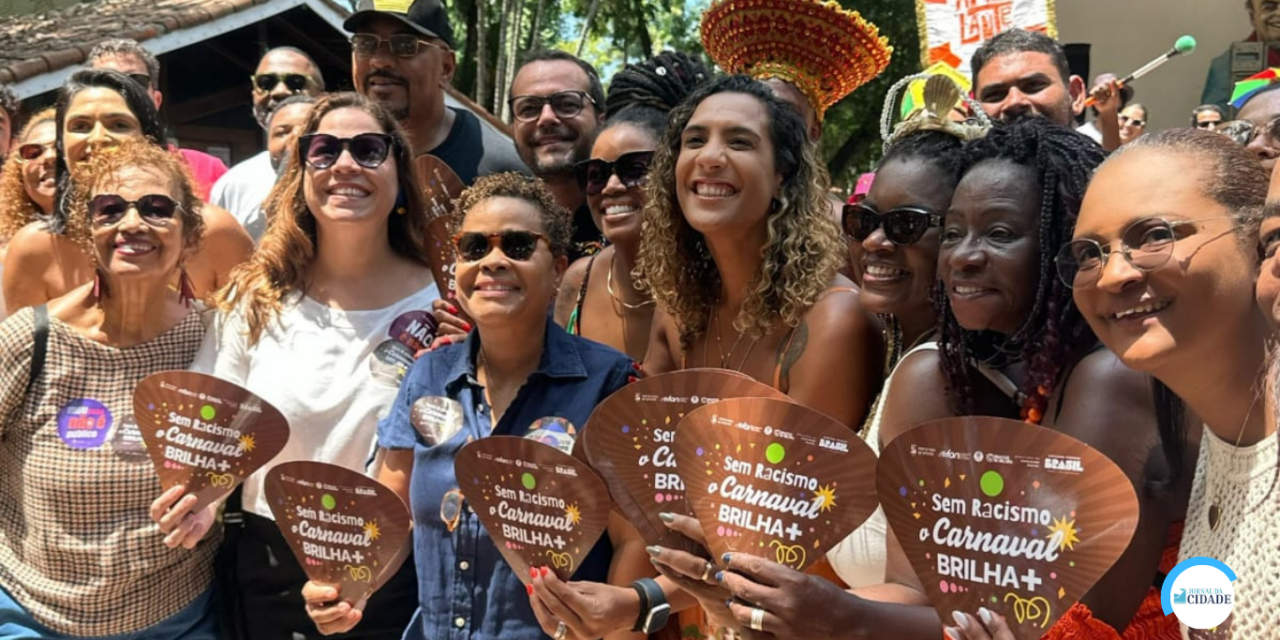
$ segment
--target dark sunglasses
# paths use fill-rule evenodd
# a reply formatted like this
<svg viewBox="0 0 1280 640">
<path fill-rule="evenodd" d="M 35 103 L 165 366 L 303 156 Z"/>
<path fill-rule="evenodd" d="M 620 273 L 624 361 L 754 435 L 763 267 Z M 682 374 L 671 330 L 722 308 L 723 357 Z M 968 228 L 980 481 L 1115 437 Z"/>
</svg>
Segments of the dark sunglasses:
<svg viewBox="0 0 1280 640">
<path fill-rule="evenodd" d="M 1211 129 L 1216 127 L 1221 124 L 1223 124 L 1222 121 L 1197 121 L 1195 124 L 1195 128 L 1200 129 Z"/>
<path fill-rule="evenodd" d="M 315 133 L 299 136 L 299 147 L 306 164 L 317 169 L 326 169 L 334 165 L 345 149 L 359 166 L 371 169 L 379 167 L 388 157 L 394 144 L 392 136 L 382 133 L 365 133 L 349 138 L 339 138 L 330 134 Z"/>
<path fill-rule="evenodd" d="M 291 93 L 298 93 L 306 89 L 310 82 L 310 78 L 305 75 L 297 73 L 260 73 L 250 77 L 256 89 L 263 92 L 271 92 L 281 81 Z"/>
<path fill-rule="evenodd" d="M 616 175 L 627 189 L 635 188 L 643 184 L 647 177 L 650 163 L 654 155 L 654 151 L 640 151 L 623 154 L 612 162 L 599 159 L 590 159 L 575 164 L 574 169 L 579 186 L 586 195 L 598 195 L 606 188 L 611 176 Z"/>
<path fill-rule="evenodd" d="M 459 257 L 467 262 L 476 262 L 484 258 L 496 247 L 500 247 L 504 255 L 512 260 L 523 262 L 529 260 L 535 251 L 539 240 L 546 241 L 550 246 L 550 239 L 544 234 L 520 230 L 508 230 L 489 234 L 475 232 L 457 233 L 452 239 Z"/>
<path fill-rule="evenodd" d="M 1273 118 L 1263 126 L 1255 125 L 1251 120 L 1235 120 L 1219 123 L 1216 132 L 1226 136 L 1243 146 L 1247 146 L 1260 135 L 1265 135 L 1269 144 L 1280 143 L 1280 118 Z"/>
<path fill-rule="evenodd" d="M 19 146 L 17 150 L 17 154 L 19 161 L 24 162 L 36 160 L 53 148 L 52 144 L 28 143 Z"/>
<path fill-rule="evenodd" d="M 860 241 L 866 240 L 877 228 L 883 227 L 885 236 L 896 245 L 908 245 L 919 241 L 930 228 L 940 226 L 942 222 L 942 215 L 927 209 L 918 207 L 899 207 L 883 213 L 864 203 L 844 205 L 842 219 L 844 231 L 848 236 Z"/>
<path fill-rule="evenodd" d="M 546 96 L 519 96 L 509 99 L 509 105 L 515 119 L 522 122 L 534 122 L 540 117 L 545 105 L 550 104 L 556 116 L 563 119 L 573 118 L 580 114 L 588 103 L 599 108 L 595 101 L 587 94 L 581 91 L 565 91 Z"/>
<path fill-rule="evenodd" d="M 443 51 L 450 51 L 447 47 L 436 43 L 424 40 L 413 34 L 395 34 L 386 39 L 370 34 L 357 34 L 351 37 L 352 50 L 357 56 L 366 57 L 374 55 L 380 47 L 381 43 L 386 42 L 392 55 L 402 58 L 411 58 L 417 56 L 423 45 Z"/>
<path fill-rule="evenodd" d="M 88 208 L 91 221 L 96 226 L 112 226 L 119 223 L 131 208 L 136 209 L 143 221 L 152 226 L 163 226 L 170 221 L 181 207 L 179 203 L 165 195 L 159 194 L 145 195 L 133 201 L 129 201 L 117 194 L 101 194 L 91 199 Z"/>
</svg>

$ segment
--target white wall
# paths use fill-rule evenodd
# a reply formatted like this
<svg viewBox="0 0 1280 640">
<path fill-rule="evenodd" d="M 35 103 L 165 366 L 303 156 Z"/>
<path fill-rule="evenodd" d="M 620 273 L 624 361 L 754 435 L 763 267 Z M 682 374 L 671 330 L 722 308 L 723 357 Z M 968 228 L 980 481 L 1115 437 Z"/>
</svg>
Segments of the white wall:
<svg viewBox="0 0 1280 640">
<path fill-rule="evenodd" d="M 1135 83 L 1136 100 L 1151 108 L 1149 131 L 1187 125 L 1191 109 L 1198 105 L 1210 61 L 1226 50 L 1231 42 L 1246 38 L 1251 30 L 1243 0 L 1057 0 L 1059 40 L 1064 43 L 1091 43 L 1090 76 L 1109 70 L 1123 77 L 1171 48 L 1179 35 L 1190 34 L 1196 38 L 1199 47 L 1189 56 L 1175 58 Z"/>
</svg>

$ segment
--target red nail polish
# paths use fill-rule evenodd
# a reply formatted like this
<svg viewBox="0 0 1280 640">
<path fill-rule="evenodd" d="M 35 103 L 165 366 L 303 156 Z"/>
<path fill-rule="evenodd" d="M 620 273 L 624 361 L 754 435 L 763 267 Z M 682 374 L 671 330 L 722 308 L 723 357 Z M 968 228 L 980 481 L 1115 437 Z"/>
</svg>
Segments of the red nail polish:
<svg viewBox="0 0 1280 640">
<path fill-rule="evenodd" d="M 541 576 L 545 578 L 549 573 L 549 569 L 545 566 L 541 568 Z"/>
<path fill-rule="evenodd" d="M 538 568 L 536 567 L 531 567 L 530 572 L 531 579 L 532 578 L 537 578 L 539 574 Z"/>
<path fill-rule="evenodd" d="M 463 322 L 463 330 L 468 333 L 472 330 L 472 326 L 468 323 Z"/>
<path fill-rule="evenodd" d="M 534 589 L 533 585 L 529 584 L 530 585 L 526 585 L 528 595 L 531 596 L 533 595 Z"/>
<path fill-rule="evenodd" d="M 447 309 L 448 309 L 449 313 L 456 315 L 459 313 L 459 312 L 456 306 L 452 305 L 448 305 Z"/>
</svg>

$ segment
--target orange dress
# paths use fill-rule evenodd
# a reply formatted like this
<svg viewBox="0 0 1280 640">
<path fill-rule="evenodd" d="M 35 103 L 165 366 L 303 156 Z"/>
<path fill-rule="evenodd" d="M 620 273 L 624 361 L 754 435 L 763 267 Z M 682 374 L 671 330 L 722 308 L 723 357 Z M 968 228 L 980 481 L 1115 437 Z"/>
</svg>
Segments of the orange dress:
<svg viewBox="0 0 1280 640">
<path fill-rule="evenodd" d="M 1090 609 L 1079 601 L 1069 609 L 1040 640 L 1181 640 L 1181 633 L 1176 616 L 1164 616 L 1160 601 L 1160 590 L 1152 586 L 1123 634 L 1119 634 L 1112 626 L 1094 618 Z M 1178 551 L 1182 535 L 1183 522 L 1175 522 L 1170 527 L 1167 545 L 1163 552 L 1159 566 L 1160 572 L 1167 574 L 1177 563 Z"/>
</svg>

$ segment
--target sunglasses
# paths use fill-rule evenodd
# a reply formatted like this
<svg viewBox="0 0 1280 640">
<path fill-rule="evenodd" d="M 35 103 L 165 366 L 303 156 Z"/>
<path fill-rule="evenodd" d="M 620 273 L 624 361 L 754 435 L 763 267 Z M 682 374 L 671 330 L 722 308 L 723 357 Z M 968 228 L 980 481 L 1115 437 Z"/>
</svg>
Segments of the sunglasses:
<svg viewBox="0 0 1280 640">
<path fill-rule="evenodd" d="M 512 113 L 515 119 L 522 122 L 532 122 L 537 120 L 541 115 L 545 105 L 550 104 L 556 116 L 563 119 L 573 118 L 580 114 L 588 103 L 599 108 L 595 101 L 587 94 L 581 91 L 565 91 L 546 96 L 518 96 L 510 99 L 509 104 Z"/>
<path fill-rule="evenodd" d="M 1274 118 L 1261 127 L 1257 126 L 1251 120 L 1235 120 L 1219 123 L 1216 132 L 1226 136 L 1243 146 L 1247 146 L 1260 135 L 1266 135 L 1270 143 L 1280 142 L 1280 118 Z"/>
<path fill-rule="evenodd" d="M 523 262 L 529 260 L 535 251 L 539 240 L 546 241 L 550 247 L 550 237 L 539 233 L 520 230 L 507 230 L 496 233 L 465 232 L 454 235 L 452 239 L 459 257 L 466 262 L 477 262 L 492 252 L 494 247 L 500 247 L 504 255 L 512 260 Z"/>
<path fill-rule="evenodd" d="M 384 133 L 365 133 L 349 138 L 339 138 L 330 134 L 315 133 L 299 136 L 299 148 L 306 163 L 315 169 L 326 169 L 334 165 L 345 149 L 359 166 L 371 169 L 379 167 L 388 157 L 395 143 L 393 137 Z"/>
<path fill-rule="evenodd" d="M 942 225 L 942 216 L 928 209 L 917 207 L 899 207 L 883 213 L 864 203 L 844 204 L 842 216 L 843 227 L 846 234 L 858 241 L 864 241 L 878 228 L 883 227 L 885 236 L 896 245 L 907 245 L 917 243 L 929 229 Z"/>
<path fill-rule="evenodd" d="M 645 183 L 654 151 L 641 151 L 623 154 L 612 162 L 599 159 L 590 159 L 575 164 L 574 169 L 579 186 L 586 195 L 594 196 L 599 194 L 606 188 L 611 176 L 616 175 L 627 189 L 635 188 Z"/>
<path fill-rule="evenodd" d="M 1223 123 L 1220 121 L 1197 121 L 1195 124 L 1195 128 L 1200 129 L 1213 129 Z"/>
<path fill-rule="evenodd" d="M 54 148 L 53 144 L 27 143 L 17 147 L 17 156 L 20 162 L 34 161 L 43 156 L 45 153 Z"/>
<path fill-rule="evenodd" d="M 1118 120 L 1120 125 L 1131 125 L 1135 127 L 1145 127 L 1145 121 L 1141 119 L 1133 118 L 1123 115 L 1119 115 Z"/>
<path fill-rule="evenodd" d="M 414 34 L 395 34 L 386 39 L 370 34 L 355 34 L 350 41 L 354 52 L 357 56 L 366 57 L 374 55 L 382 43 L 386 42 L 392 55 L 402 58 L 411 58 L 417 56 L 423 46 L 438 49 L 445 52 L 449 51 L 448 47 L 429 41 L 423 40 Z"/>
<path fill-rule="evenodd" d="M 158 194 L 145 195 L 131 202 L 116 194 L 101 194 L 91 199 L 88 208 L 91 221 L 97 227 L 117 225 L 131 208 L 136 209 L 143 221 L 154 227 L 165 226 L 182 206 L 166 195 Z"/>
<path fill-rule="evenodd" d="M 305 75 L 297 73 L 260 73 L 250 77 L 256 89 L 262 92 L 271 92 L 281 81 L 292 94 L 304 91 L 312 81 Z"/>
</svg>

